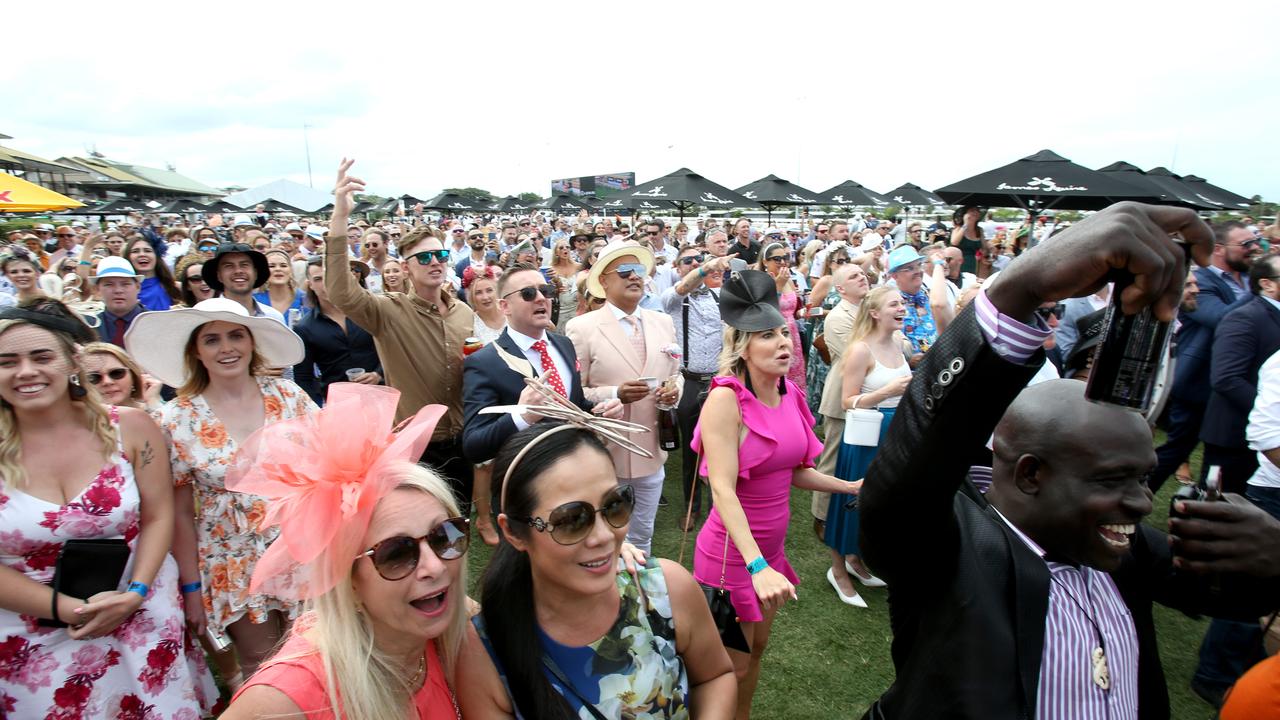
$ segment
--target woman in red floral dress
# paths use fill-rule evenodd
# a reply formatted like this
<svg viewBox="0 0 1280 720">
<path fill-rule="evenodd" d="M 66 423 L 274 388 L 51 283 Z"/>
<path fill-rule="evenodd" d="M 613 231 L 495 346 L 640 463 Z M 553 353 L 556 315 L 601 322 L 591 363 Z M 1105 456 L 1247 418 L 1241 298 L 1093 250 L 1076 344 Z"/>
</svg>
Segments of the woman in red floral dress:
<svg viewBox="0 0 1280 720">
<path fill-rule="evenodd" d="M 160 430 L 141 410 L 103 406 L 89 387 L 76 358 L 73 334 L 78 323 L 64 307 L 51 302 L 41 309 L 12 309 L 0 313 L 0 718 L 144 718 L 198 720 L 218 697 L 201 652 L 186 636 L 176 563 L 168 553 L 174 520 L 170 474 Z M 123 538 L 133 552 L 116 589 L 81 599 L 54 592 L 50 586 L 62 544 L 69 539 L 108 539 Z M 47 627 L 36 624 L 55 615 L 70 627 Z M 125 590 L 137 582 L 149 587 Z"/>
</svg>

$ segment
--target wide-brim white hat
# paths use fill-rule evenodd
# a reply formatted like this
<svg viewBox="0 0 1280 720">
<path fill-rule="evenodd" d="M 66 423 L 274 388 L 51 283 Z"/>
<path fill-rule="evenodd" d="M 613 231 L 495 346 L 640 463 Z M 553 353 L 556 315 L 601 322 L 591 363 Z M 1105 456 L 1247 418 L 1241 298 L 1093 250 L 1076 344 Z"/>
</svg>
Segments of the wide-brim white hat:
<svg viewBox="0 0 1280 720">
<path fill-rule="evenodd" d="M 226 298 L 212 298 L 200 302 L 191 308 L 144 312 L 138 315 L 125 333 L 125 348 L 143 369 L 171 387 L 181 387 L 187 380 L 185 351 L 190 335 L 199 327 L 212 321 L 223 321 L 246 326 L 253 335 L 255 349 L 269 367 L 293 366 L 304 358 L 304 346 L 302 340 L 281 322 L 270 318 L 250 316 L 241 304 Z"/>
<path fill-rule="evenodd" d="M 598 258 L 593 264 L 586 282 L 586 289 L 594 298 L 605 298 L 605 292 L 600 282 L 600 277 L 607 266 L 619 257 L 632 256 L 645 266 L 647 274 L 652 273 L 655 263 L 654 256 L 651 250 L 632 241 L 616 241 L 608 244 L 602 249 Z"/>
</svg>

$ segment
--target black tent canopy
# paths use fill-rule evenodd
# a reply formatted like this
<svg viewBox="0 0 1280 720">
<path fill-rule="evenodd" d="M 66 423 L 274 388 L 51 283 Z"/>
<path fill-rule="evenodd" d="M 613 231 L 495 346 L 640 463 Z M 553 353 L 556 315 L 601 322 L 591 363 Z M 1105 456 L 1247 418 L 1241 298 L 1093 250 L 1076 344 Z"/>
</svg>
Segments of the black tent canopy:
<svg viewBox="0 0 1280 720">
<path fill-rule="evenodd" d="M 771 174 L 736 189 L 735 191 L 742 196 L 757 203 L 765 208 L 770 222 L 773 209 L 783 206 L 820 205 L 818 194 Z"/>
<path fill-rule="evenodd" d="M 760 208 L 759 204 L 686 168 L 681 168 L 676 171 L 610 196 L 610 200 L 619 199 L 639 199 L 669 202 L 676 206 L 682 220 L 686 211 L 698 206 L 722 210 L 734 208 Z"/>
<path fill-rule="evenodd" d="M 843 206 L 883 208 L 891 204 L 887 198 L 852 180 L 848 180 L 818 194 L 821 203 Z"/>
<path fill-rule="evenodd" d="M 1100 173 L 1112 175 L 1136 187 L 1150 192 L 1163 203 L 1196 209 L 1214 209 L 1213 205 L 1199 198 L 1177 178 L 1167 171 L 1161 175 L 1154 175 L 1143 171 L 1135 165 L 1122 161 L 1119 161 L 1098 169 Z"/>
<path fill-rule="evenodd" d="M 1043 150 L 1014 162 L 938 189 L 937 194 L 950 204 L 986 207 L 1021 207 L 1036 214 L 1045 209 L 1097 210 L 1120 200 L 1156 200 L 1153 194 L 1115 177 L 1077 164 L 1049 150 Z"/>
</svg>

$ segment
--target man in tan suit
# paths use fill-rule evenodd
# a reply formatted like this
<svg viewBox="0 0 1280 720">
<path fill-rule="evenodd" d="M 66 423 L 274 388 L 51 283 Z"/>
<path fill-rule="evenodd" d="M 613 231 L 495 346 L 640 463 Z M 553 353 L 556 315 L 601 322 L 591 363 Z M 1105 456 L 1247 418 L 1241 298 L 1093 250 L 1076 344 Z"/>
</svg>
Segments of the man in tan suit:
<svg viewBox="0 0 1280 720">
<path fill-rule="evenodd" d="M 868 286 L 866 272 L 858 265 L 849 263 L 838 266 L 833 275 L 833 284 L 842 299 L 828 314 L 823 327 L 823 334 L 831 360 L 830 369 L 823 388 L 819 409 L 823 417 L 824 437 L 824 448 L 817 462 L 817 471 L 834 476 L 845 423 L 845 412 L 842 406 L 842 394 L 843 356 L 848 344 L 858 306 L 854 303 L 866 295 Z M 826 522 L 830 493 L 814 491 L 811 510 L 817 524 Z"/>
<path fill-rule="evenodd" d="M 675 391 L 651 390 L 644 378 L 656 379 L 659 384 L 679 371 L 679 359 L 667 351 L 676 348 L 672 319 L 664 313 L 642 309 L 638 306 L 644 295 L 644 283 L 655 267 L 652 251 L 633 243 L 618 242 L 605 246 L 587 279 L 587 289 L 593 296 L 607 298 L 603 307 L 572 319 L 565 328 L 577 354 L 584 393 L 588 401 L 599 403 L 617 397 L 624 405 L 623 419 L 652 429 L 647 433 L 631 433 L 630 440 L 652 452 L 653 458 L 645 458 L 612 445 L 610 449 L 619 481 L 634 485 L 636 503 L 626 540 L 648 553 L 658 502 L 662 490 L 666 453 L 658 448 L 658 401 L 670 407 L 678 404 L 680 382 L 675 383 Z"/>
</svg>

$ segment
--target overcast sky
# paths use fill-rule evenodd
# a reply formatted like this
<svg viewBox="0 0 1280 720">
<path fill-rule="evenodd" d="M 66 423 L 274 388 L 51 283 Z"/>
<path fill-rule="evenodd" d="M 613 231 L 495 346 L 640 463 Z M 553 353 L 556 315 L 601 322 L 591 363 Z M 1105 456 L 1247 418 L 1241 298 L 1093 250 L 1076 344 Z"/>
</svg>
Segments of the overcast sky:
<svg viewBox="0 0 1280 720">
<path fill-rule="evenodd" d="M 206 184 L 253 186 L 282 177 L 309 182 L 302 125 L 307 124 L 315 187 L 329 190 L 339 157 L 353 156 L 372 193 L 429 196 L 448 186 L 478 186 L 503 196 L 529 190 L 546 196 L 552 178 L 634 171 L 640 183 L 684 166 L 732 188 L 772 173 L 818 192 L 849 178 L 882 192 L 909 181 L 932 189 L 1048 148 L 1094 169 L 1117 160 L 1199 176 L 1243 195 L 1280 199 L 1280 13 L 1275 2 L 1014 2 L 1010 3 L 862 2 L 462 2 L 386 3 L 25 3 L 5 10 L 4 80 L 0 84 L 0 129 L 13 147 L 52 158 L 96 149 L 112 159 L 161 167 L 166 163 Z"/>
</svg>

